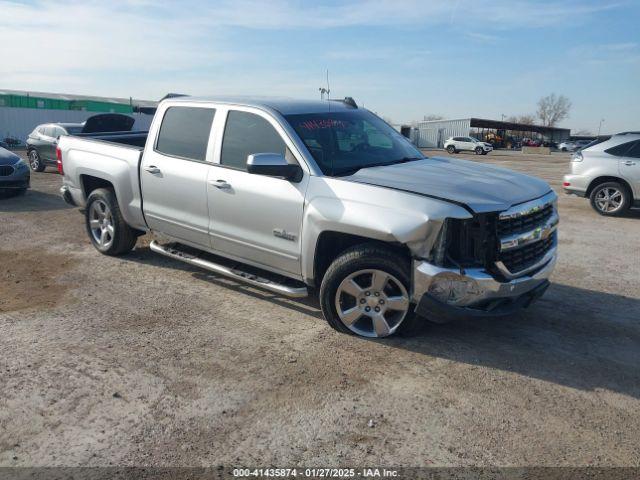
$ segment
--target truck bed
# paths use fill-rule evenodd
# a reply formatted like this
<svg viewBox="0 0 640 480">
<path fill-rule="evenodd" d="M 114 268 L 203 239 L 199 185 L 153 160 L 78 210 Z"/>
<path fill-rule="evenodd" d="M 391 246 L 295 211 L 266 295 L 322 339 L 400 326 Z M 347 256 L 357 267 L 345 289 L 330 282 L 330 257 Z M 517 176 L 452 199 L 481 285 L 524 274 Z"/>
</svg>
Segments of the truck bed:
<svg viewBox="0 0 640 480">
<path fill-rule="evenodd" d="M 123 132 L 93 133 L 81 133 L 72 136 L 87 139 L 91 139 L 97 141 L 108 142 L 135 147 L 141 150 L 144 148 L 148 135 L 148 131 L 127 131 Z"/>
<path fill-rule="evenodd" d="M 147 229 L 142 210 L 142 199 L 140 190 L 139 173 L 140 164 L 148 133 L 144 131 L 126 132 L 92 133 L 62 136 L 59 141 L 64 173 L 63 188 L 69 191 L 75 204 L 82 207 L 86 204 L 86 191 L 90 190 L 87 186 L 98 185 L 113 188 L 119 201 L 121 212 L 126 222 L 134 228 L 142 230 Z"/>
</svg>

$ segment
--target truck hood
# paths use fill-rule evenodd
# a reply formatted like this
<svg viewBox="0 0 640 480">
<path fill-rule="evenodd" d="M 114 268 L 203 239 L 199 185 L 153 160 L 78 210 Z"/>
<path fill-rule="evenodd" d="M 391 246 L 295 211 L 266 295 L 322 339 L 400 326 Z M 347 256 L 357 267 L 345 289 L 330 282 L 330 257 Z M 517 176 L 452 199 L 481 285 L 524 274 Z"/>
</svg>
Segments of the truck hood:
<svg viewBox="0 0 640 480">
<path fill-rule="evenodd" d="M 16 162 L 20 160 L 20 157 L 12 152 L 1 147 L 0 148 L 0 165 L 14 165 Z"/>
<path fill-rule="evenodd" d="M 525 202 L 543 196 L 551 190 L 550 186 L 543 180 L 506 169 L 476 162 L 454 159 L 434 157 L 416 161 L 387 166 L 365 168 L 350 176 L 343 178 L 346 180 L 400 190 L 441 199 L 466 206 L 477 213 L 506 210 L 513 205 Z"/>
</svg>

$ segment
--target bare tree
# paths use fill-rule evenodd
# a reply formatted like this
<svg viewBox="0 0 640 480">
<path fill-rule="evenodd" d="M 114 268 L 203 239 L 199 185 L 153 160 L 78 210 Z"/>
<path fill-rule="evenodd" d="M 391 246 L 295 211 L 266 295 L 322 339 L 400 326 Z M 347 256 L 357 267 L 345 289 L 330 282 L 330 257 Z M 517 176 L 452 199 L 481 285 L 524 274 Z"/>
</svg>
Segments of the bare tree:
<svg viewBox="0 0 640 480">
<path fill-rule="evenodd" d="M 528 125 L 534 125 L 535 123 L 535 116 L 532 114 L 526 114 L 524 115 L 520 115 L 518 118 L 518 123 Z"/>
<path fill-rule="evenodd" d="M 513 116 L 515 115 L 508 116 L 506 119 L 507 122 L 512 123 L 517 123 L 527 125 L 531 125 L 535 124 L 535 116 L 531 114 L 524 114 L 526 115 Z"/>
<path fill-rule="evenodd" d="M 568 117 L 571 106 L 571 103 L 569 99 L 563 95 L 557 96 L 555 93 L 542 98 L 538 102 L 538 107 L 537 116 L 541 121 L 544 126 L 554 126 L 564 119 Z"/>
</svg>

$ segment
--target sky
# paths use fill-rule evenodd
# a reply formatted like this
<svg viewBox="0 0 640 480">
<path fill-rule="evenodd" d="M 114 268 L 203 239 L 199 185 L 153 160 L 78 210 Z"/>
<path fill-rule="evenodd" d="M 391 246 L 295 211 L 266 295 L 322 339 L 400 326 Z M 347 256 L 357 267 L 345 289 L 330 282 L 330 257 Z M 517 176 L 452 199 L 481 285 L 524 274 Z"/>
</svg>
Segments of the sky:
<svg viewBox="0 0 640 480">
<path fill-rule="evenodd" d="M 560 126 L 597 133 L 602 118 L 602 134 L 640 128 L 640 0 L 405 0 L 306 1 L 300 0 L 190 0 L 179 2 L 149 0 L 99 1 L 0 1 L 0 88 L 94 95 L 158 99 L 170 91 L 198 95 L 269 95 L 319 99 L 319 87 L 326 86 L 327 69 L 332 97 L 352 96 L 360 104 L 399 124 L 422 119 L 424 115 L 440 115 L 446 118 L 487 118 L 534 113 L 539 98 L 550 93 L 563 94 L 573 102 L 570 116 Z"/>
</svg>

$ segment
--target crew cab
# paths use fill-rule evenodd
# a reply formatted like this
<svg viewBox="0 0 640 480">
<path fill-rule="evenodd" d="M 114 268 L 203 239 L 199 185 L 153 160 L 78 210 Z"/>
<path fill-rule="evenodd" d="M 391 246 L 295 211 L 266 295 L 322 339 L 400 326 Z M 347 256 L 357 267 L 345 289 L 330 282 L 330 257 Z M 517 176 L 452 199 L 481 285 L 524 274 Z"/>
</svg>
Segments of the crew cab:
<svg viewBox="0 0 640 480">
<path fill-rule="evenodd" d="M 452 158 L 428 158 L 380 118 L 348 98 L 343 101 L 309 101 L 232 98 L 197 98 L 184 96 L 161 101 L 149 131 L 60 137 L 58 156 L 64 175 L 61 192 L 66 201 L 83 208 L 88 236 L 98 252 L 109 255 L 123 255 L 135 247 L 137 237 L 148 232 L 154 235 L 150 250 L 288 297 L 304 297 L 317 290 L 325 319 L 338 331 L 369 337 L 386 337 L 420 316 L 439 322 L 462 317 L 508 315 L 543 295 L 556 261 L 558 219 L 555 192 L 542 180 L 496 167 Z"/>
</svg>

